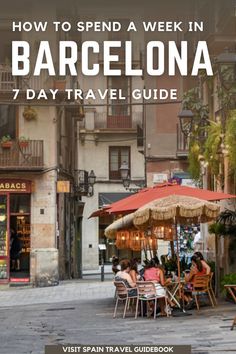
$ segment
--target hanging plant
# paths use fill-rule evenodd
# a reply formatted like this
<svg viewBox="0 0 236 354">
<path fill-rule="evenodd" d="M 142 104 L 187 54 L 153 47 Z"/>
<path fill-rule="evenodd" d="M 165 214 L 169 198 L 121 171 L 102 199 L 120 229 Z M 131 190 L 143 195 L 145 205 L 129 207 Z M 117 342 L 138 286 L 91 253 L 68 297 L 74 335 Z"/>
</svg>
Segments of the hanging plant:
<svg viewBox="0 0 236 354">
<path fill-rule="evenodd" d="M 37 113 L 35 109 L 30 106 L 26 106 L 28 107 L 25 107 L 23 112 L 23 116 L 25 119 L 25 120 L 29 121 L 38 119 L 37 118 Z"/>
<path fill-rule="evenodd" d="M 204 156 L 207 162 L 208 162 L 212 172 L 216 175 L 220 174 L 219 173 L 219 162 L 220 164 L 219 156 L 219 152 L 220 146 L 222 139 L 222 126 L 220 121 L 215 122 L 211 121 L 209 126 L 206 128 L 208 133 L 207 138 L 205 142 L 205 151 Z"/>
<path fill-rule="evenodd" d="M 236 110 L 232 110 L 229 114 L 226 125 L 226 149 L 228 153 L 229 159 L 230 168 L 234 171 L 236 170 Z"/>
</svg>

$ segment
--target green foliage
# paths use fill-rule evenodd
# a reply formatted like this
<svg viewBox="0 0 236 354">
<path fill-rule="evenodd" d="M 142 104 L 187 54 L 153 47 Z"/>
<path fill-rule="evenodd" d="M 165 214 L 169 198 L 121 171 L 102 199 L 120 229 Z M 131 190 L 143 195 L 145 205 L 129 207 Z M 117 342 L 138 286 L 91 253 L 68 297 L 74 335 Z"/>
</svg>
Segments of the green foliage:
<svg viewBox="0 0 236 354">
<path fill-rule="evenodd" d="M 222 279 L 220 285 L 221 285 L 221 289 L 224 294 L 226 294 L 226 292 L 224 286 L 225 285 L 233 285 L 235 284 L 236 286 L 236 273 L 228 273 L 230 274 L 226 274 Z"/>
<path fill-rule="evenodd" d="M 234 172 L 236 169 L 236 110 L 232 110 L 234 111 L 230 111 L 227 121 L 226 126 L 226 147 L 228 151 L 229 155 L 229 161 L 230 167 Z"/>
<path fill-rule="evenodd" d="M 200 161 L 199 157 L 202 153 L 202 145 L 201 141 L 205 139 L 205 126 L 202 126 L 202 122 L 207 122 L 209 114 L 209 110 L 208 105 L 204 105 L 201 100 L 200 95 L 199 89 L 200 88 L 196 87 L 191 89 L 184 93 L 183 98 L 183 108 L 192 111 L 194 115 L 194 122 L 192 132 L 190 139 L 190 144 L 188 160 L 189 160 L 189 172 L 194 180 L 199 181 L 201 169 L 200 168 Z"/>
<path fill-rule="evenodd" d="M 208 230 L 210 234 L 214 234 L 218 236 L 223 235 L 225 235 L 226 231 L 225 225 L 217 222 L 216 223 L 210 224 L 208 228 Z"/>
<path fill-rule="evenodd" d="M 231 210 L 226 209 L 224 212 L 221 212 L 217 219 L 217 222 L 210 225 L 209 226 L 209 232 L 212 234 L 224 236 L 230 236 L 235 237 L 236 235 L 236 212 Z"/>
<path fill-rule="evenodd" d="M 200 97 L 199 87 L 194 87 L 184 93 L 182 102 L 183 106 L 183 109 L 187 109 L 192 111 L 193 112 L 195 117 L 194 118 L 196 123 L 198 123 L 201 119 L 206 118 L 207 120 L 209 113 L 209 109 L 208 105 L 204 105 L 201 100 Z"/>
<path fill-rule="evenodd" d="M 0 141 L 2 143 L 10 142 L 12 139 L 10 135 L 6 135 L 2 137 Z"/>
<path fill-rule="evenodd" d="M 170 258 L 165 264 L 165 269 L 169 272 L 173 271 L 177 271 L 178 267 L 177 266 L 177 259 L 175 256 L 174 258 Z"/>
<path fill-rule="evenodd" d="M 231 210 L 227 209 L 225 211 L 221 212 L 217 218 L 217 222 L 219 222 L 226 225 L 236 225 L 236 211 Z"/>
<path fill-rule="evenodd" d="M 207 138 L 204 145 L 205 149 L 204 157 L 208 162 L 212 172 L 216 175 L 220 174 L 219 173 L 219 150 L 222 139 L 222 126 L 220 121 L 215 122 L 211 121 L 209 126 L 206 128 L 208 133 Z"/>
<path fill-rule="evenodd" d="M 200 167 L 199 158 L 200 148 L 199 144 L 195 141 L 193 141 L 190 145 L 188 158 L 189 162 L 189 167 L 188 169 L 190 174 L 194 180 L 198 181 L 200 177 Z"/>
</svg>

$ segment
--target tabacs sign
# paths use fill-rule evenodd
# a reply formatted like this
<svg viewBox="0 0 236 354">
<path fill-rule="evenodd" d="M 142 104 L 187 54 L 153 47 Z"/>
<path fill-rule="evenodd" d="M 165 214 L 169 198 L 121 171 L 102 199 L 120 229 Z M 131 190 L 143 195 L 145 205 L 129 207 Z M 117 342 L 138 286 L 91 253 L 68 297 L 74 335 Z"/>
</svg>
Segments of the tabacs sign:
<svg viewBox="0 0 236 354">
<path fill-rule="evenodd" d="M 19 180 L 1 180 L 0 178 L 0 193 L 2 192 L 21 193 L 31 193 L 31 181 Z"/>
</svg>

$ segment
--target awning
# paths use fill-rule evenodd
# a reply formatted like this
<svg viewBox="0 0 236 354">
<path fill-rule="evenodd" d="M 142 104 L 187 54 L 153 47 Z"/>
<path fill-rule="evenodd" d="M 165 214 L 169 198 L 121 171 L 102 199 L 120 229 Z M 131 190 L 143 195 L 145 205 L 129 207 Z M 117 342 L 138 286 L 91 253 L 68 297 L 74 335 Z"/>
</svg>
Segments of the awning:
<svg viewBox="0 0 236 354">
<path fill-rule="evenodd" d="M 107 211 L 110 208 L 111 204 L 126 198 L 133 195 L 133 193 L 127 192 L 121 192 L 113 193 L 106 192 L 102 193 L 99 193 L 99 209 L 92 213 L 89 217 L 89 218 L 93 217 L 97 217 L 102 216 L 107 214 L 106 210 Z"/>
<path fill-rule="evenodd" d="M 179 185 L 162 184 L 154 187 L 146 188 L 126 198 L 116 202 L 107 207 L 106 210 L 102 209 L 93 213 L 90 217 L 99 216 L 104 213 L 113 214 L 127 214 L 135 211 L 139 208 L 146 204 L 151 202 L 156 199 L 161 198 L 167 197 L 171 195 L 179 195 L 188 196 L 210 201 L 214 201 L 233 198 L 236 198 L 236 195 L 227 194 L 208 190 L 204 189 L 195 188 Z"/>
<path fill-rule="evenodd" d="M 120 201 L 120 200 L 128 197 L 134 193 L 122 192 L 118 192 L 116 193 L 99 193 L 99 208 L 101 208 L 106 207 L 115 202 Z"/>
</svg>

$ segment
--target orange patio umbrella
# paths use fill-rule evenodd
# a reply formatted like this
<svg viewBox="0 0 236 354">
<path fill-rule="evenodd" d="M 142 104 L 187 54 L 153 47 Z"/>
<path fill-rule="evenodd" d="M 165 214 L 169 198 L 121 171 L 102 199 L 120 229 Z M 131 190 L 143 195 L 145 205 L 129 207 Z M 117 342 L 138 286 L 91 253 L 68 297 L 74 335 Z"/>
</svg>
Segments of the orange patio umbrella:
<svg viewBox="0 0 236 354">
<path fill-rule="evenodd" d="M 236 195 L 229 194 L 218 192 L 197 188 L 173 184 L 164 184 L 151 187 L 145 188 L 134 194 L 117 202 L 113 203 L 105 208 L 100 209 L 92 213 L 89 217 L 96 217 L 109 214 L 120 214 L 125 215 L 135 211 L 145 205 L 153 201 L 158 199 L 163 198 L 174 195 L 179 195 L 192 197 L 208 201 L 215 201 L 233 198 L 236 198 Z"/>
</svg>

